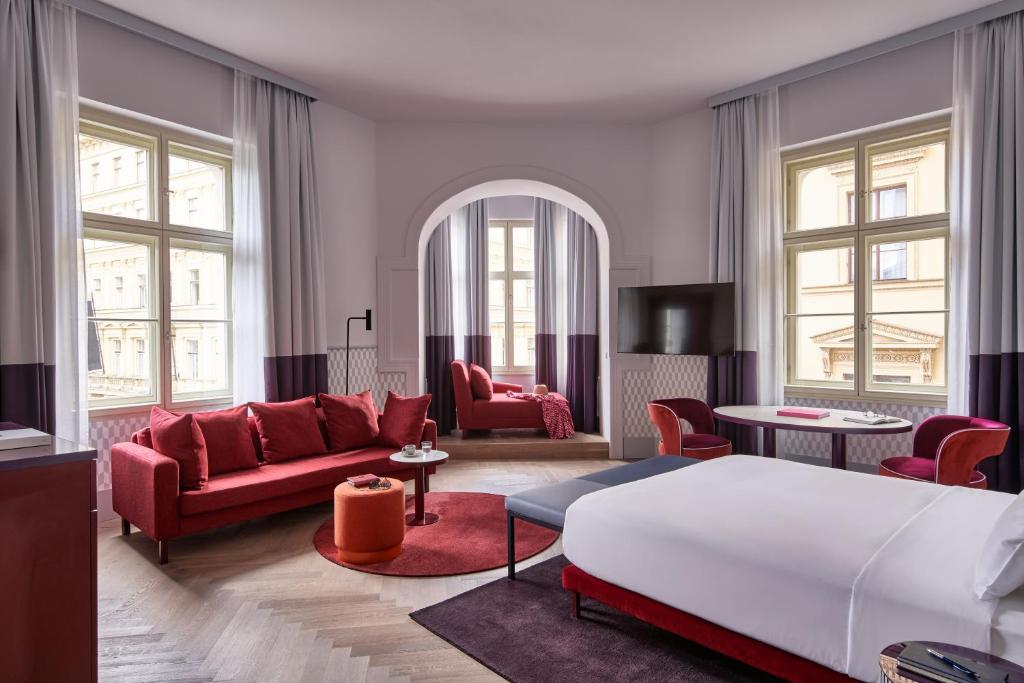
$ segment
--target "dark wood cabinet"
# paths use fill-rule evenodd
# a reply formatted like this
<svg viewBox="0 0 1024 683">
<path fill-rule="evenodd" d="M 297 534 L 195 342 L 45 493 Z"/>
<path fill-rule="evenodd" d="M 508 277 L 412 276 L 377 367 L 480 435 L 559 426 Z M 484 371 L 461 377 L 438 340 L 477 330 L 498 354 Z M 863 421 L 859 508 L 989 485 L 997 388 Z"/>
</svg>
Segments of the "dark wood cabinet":
<svg viewBox="0 0 1024 683">
<path fill-rule="evenodd" d="M 55 438 L 54 446 L 0 451 L 0 622 L 4 629 L 0 641 L 0 680 L 20 682 L 96 682 L 97 676 L 96 452 Z"/>
</svg>

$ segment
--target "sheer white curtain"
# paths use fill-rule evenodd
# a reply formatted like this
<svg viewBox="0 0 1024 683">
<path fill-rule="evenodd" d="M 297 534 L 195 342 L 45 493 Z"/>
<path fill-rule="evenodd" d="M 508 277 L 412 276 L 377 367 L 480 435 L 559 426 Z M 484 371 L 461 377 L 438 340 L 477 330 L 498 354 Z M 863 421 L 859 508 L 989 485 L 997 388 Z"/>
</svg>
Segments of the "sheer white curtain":
<svg viewBox="0 0 1024 683">
<path fill-rule="evenodd" d="M 71 441 L 86 442 L 88 434 L 85 365 L 85 317 L 82 281 L 82 228 L 77 186 L 78 81 L 75 10 L 53 0 L 10 0 L 0 3 L 0 99 L 6 106 L 0 108 L 0 308 L 5 312 L 5 323 L 0 329 L 0 418 L 39 428 Z"/>
<path fill-rule="evenodd" d="M 255 78 L 236 71 L 235 83 L 233 141 L 233 260 L 232 269 L 234 357 L 233 363 L 234 399 L 235 404 L 266 400 L 264 360 L 267 355 L 266 333 L 267 327 L 267 281 L 265 269 L 266 243 L 262 227 L 256 98 L 252 96 Z"/>
</svg>

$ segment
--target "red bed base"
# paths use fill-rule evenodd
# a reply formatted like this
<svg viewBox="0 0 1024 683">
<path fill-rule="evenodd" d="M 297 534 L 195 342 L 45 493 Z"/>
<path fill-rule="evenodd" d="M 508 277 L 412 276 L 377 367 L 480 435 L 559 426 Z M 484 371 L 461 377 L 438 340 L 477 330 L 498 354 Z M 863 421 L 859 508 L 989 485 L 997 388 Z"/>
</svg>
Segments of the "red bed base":
<svg viewBox="0 0 1024 683">
<path fill-rule="evenodd" d="M 828 667 L 735 632 L 647 597 L 596 578 L 571 564 L 563 568 L 562 579 L 563 587 L 574 594 L 573 605 L 573 616 L 579 616 L 579 595 L 587 596 L 627 614 L 765 672 L 795 683 L 818 683 L 847 682 L 855 680 Z"/>
</svg>

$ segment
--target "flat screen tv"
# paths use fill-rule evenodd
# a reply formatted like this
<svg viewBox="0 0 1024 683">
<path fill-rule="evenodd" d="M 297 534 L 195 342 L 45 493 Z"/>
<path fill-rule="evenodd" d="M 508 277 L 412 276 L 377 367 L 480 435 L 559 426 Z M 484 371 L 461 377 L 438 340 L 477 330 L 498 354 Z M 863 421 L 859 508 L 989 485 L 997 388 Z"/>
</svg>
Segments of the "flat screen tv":
<svg viewBox="0 0 1024 683">
<path fill-rule="evenodd" d="M 735 292 L 733 283 L 713 283 L 709 284 L 674 285 L 618 288 L 618 352 L 641 354 L 699 355 L 728 355 L 734 353 L 735 315 Z"/>
</svg>

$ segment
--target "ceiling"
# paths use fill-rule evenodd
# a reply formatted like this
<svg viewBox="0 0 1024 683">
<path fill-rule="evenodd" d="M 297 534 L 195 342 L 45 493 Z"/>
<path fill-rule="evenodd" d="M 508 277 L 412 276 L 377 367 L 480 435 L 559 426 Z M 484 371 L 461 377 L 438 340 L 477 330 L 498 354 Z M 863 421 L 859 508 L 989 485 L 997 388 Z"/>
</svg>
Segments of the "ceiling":
<svg viewBox="0 0 1024 683">
<path fill-rule="evenodd" d="M 517 122 L 654 121 L 699 108 L 713 94 L 989 4 L 989 0 L 586 0 L 170 0 L 104 0 L 114 6 L 315 86 L 327 100 L 375 120 L 421 120 Z"/>
</svg>

